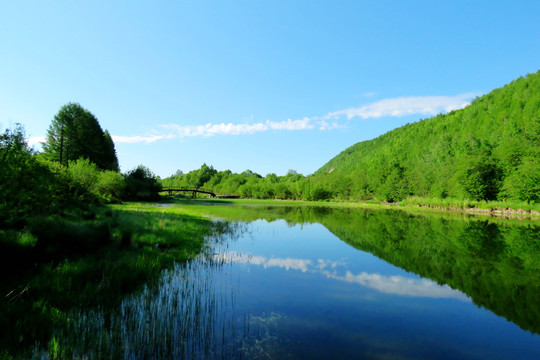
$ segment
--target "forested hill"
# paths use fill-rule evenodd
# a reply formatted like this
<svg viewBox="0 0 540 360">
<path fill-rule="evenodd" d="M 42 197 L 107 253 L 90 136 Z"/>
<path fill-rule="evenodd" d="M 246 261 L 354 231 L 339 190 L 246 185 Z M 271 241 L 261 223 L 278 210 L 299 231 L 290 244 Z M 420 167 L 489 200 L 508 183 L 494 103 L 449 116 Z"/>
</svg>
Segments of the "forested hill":
<svg viewBox="0 0 540 360">
<path fill-rule="evenodd" d="M 428 196 L 442 198 L 448 197 L 491 200 L 497 199 L 540 200 L 540 71 L 515 80 L 509 84 L 475 100 L 466 108 L 403 126 L 372 140 L 358 143 L 345 150 L 319 169 L 313 176 L 313 181 L 333 190 L 338 197 L 351 198 L 373 195 L 382 200 L 398 201 L 411 195 Z"/>
</svg>

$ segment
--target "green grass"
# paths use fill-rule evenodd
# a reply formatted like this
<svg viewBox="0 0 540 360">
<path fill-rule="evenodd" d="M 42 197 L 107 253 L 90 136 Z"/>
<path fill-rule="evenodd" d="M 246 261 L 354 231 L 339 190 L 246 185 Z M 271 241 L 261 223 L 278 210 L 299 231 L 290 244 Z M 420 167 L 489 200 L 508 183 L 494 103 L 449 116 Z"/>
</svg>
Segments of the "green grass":
<svg viewBox="0 0 540 360">
<path fill-rule="evenodd" d="M 448 198 L 444 199 L 434 198 L 410 197 L 398 203 L 401 206 L 419 206 L 436 207 L 448 210 L 467 210 L 474 209 L 497 210 L 504 211 L 509 214 L 526 212 L 530 215 L 536 216 L 540 216 L 540 204 L 515 201 L 477 201 L 465 199 L 466 200 Z"/>
<path fill-rule="evenodd" d="M 123 297 L 138 290 L 158 277 L 161 272 L 178 261 L 184 261 L 198 255 L 204 246 L 204 238 L 217 231 L 222 231 L 223 224 L 215 223 L 202 217 L 184 214 L 175 209 L 146 205 L 126 204 L 103 210 L 88 220 L 81 220 L 54 218 L 42 218 L 31 221 L 25 231 L 0 231 L 0 249 L 3 276 L 0 288 L 2 295 L 0 299 L 0 327 L 11 330 L 0 339 L 0 358 L 24 357 L 22 349 L 28 349 L 37 341 L 44 345 L 50 342 L 53 329 L 69 320 L 66 315 L 69 309 L 76 307 L 93 307 L 108 308 L 118 305 Z"/>
<path fill-rule="evenodd" d="M 183 199 L 174 201 L 175 206 L 170 210 L 180 214 L 218 218 L 230 218 L 232 214 L 247 212 L 246 207 L 340 207 L 374 209 L 393 209 L 412 212 L 438 212 L 442 211 L 470 213 L 475 213 L 481 216 L 495 216 L 500 215 L 506 217 L 524 217 L 532 219 L 540 219 L 540 204 L 528 204 L 524 202 L 493 202 L 450 199 L 438 199 L 430 198 L 411 197 L 399 203 L 382 203 L 374 200 L 362 202 L 338 201 L 317 201 L 275 200 L 245 199 Z M 223 206 L 207 206 L 209 205 L 225 205 Z M 492 212 L 480 210 L 493 210 Z"/>
</svg>

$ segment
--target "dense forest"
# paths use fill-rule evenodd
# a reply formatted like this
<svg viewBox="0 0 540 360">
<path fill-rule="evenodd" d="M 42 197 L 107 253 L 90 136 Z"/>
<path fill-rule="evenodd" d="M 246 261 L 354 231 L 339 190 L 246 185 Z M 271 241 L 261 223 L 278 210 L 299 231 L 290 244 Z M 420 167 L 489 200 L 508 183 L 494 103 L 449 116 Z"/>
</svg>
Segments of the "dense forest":
<svg viewBox="0 0 540 360">
<path fill-rule="evenodd" d="M 497 200 L 511 199 L 529 201 L 538 201 L 540 194 L 540 71 L 518 79 L 507 85 L 475 100 L 466 108 L 404 126 L 389 132 L 373 140 L 356 144 L 342 152 L 317 171 L 314 176 L 318 182 L 333 190 L 338 197 L 353 197 L 372 196 L 389 201 L 399 201 L 410 195 L 437 197 L 469 198 L 476 200 Z"/>
<path fill-rule="evenodd" d="M 184 174 L 180 171 L 161 182 L 166 187 L 203 187 L 219 194 L 234 194 L 248 198 L 264 198 L 318 200 L 330 199 L 359 200 L 375 199 L 380 201 L 397 202 L 412 196 L 480 200 L 505 200 L 534 202 L 540 200 L 540 71 L 518 79 L 507 85 L 475 100 L 468 107 L 403 126 L 372 140 L 357 143 L 336 156 L 312 175 L 305 177 L 291 169 L 286 176 L 268 175 L 264 177 L 249 170 L 237 175 L 229 171 L 218 171 L 205 163 L 200 169 Z"/>
</svg>

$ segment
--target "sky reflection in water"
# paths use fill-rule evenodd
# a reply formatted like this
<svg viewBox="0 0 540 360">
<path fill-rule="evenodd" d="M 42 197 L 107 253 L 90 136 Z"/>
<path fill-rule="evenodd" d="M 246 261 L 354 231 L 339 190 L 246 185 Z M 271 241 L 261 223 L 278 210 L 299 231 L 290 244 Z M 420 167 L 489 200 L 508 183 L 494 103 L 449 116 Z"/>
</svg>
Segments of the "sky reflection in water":
<svg viewBox="0 0 540 360">
<path fill-rule="evenodd" d="M 353 357 L 378 358 L 385 355 L 400 358 L 490 358 L 494 359 L 535 358 L 540 355 L 540 336 L 525 332 L 515 325 L 472 303 L 469 297 L 461 292 L 411 273 L 387 263 L 370 254 L 353 248 L 340 240 L 320 224 L 308 224 L 292 226 L 281 220 L 269 223 L 263 219 L 250 223 L 248 233 L 214 254 L 214 260 L 229 265 L 224 267 L 236 297 L 235 312 L 257 317 L 267 314 L 279 314 L 280 320 L 274 334 L 289 355 L 295 358 L 314 358 Z"/>
<path fill-rule="evenodd" d="M 87 348 L 78 349 L 80 354 L 110 354 L 113 358 L 230 359 L 337 359 L 341 358 L 378 359 L 540 359 L 540 336 L 524 331 L 509 321 L 475 305 L 465 294 L 403 270 L 343 242 L 320 224 L 292 225 L 282 220 L 271 222 L 258 220 L 238 227 L 243 229 L 235 235 L 215 238 L 216 243 L 204 256 L 164 273 L 156 289 L 149 288 L 123 301 L 120 313 L 106 315 L 101 312 L 74 314 L 72 323 L 63 336 L 80 344 L 83 338 Z"/>
<path fill-rule="evenodd" d="M 221 254 L 215 255 L 215 260 L 227 263 L 237 263 L 255 265 L 261 266 L 266 269 L 273 267 L 281 268 L 287 270 L 295 270 L 303 272 L 310 272 L 322 275 L 328 278 L 368 287 L 387 294 L 433 298 L 453 298 L 467 301 L 471 301 L 466 295 L 456 290 L 452 289 L 447 285 L 439 285 L 428 279 L 424 279 L 399 275 L 387 276 L 375 273 L 369 273 L 363 272 L 355 274 L 348 270 L 349 263 L 319 259 L 315 261 L 307 259 L 285 258 L 268 258 L 261 256 L 231 252 L 226 252 Z"/>
</svg>

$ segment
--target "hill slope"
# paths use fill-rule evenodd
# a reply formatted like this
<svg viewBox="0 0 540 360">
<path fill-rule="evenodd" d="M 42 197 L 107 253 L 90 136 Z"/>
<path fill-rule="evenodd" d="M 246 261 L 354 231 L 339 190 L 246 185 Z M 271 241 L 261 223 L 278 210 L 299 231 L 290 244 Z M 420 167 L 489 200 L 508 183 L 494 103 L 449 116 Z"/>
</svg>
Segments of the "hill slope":
<svg viewBox="0 0 540 360">
<path fill-rule="evenodd" d="M 410 195 L 464 198 L 480 200 L 510 199 L 540 201 L 540 71 L 516 80 L 509 84 L 475 100 L 466 108 L 404 126 L 389 132 L 375 139 L 358 143 L 345 150 L 319 169 L 313 176 L 313 181 L 333 191 L 336 197 L 353 198 L 375 196 L 381 200 L 398 201 Z"/>
</svg>

